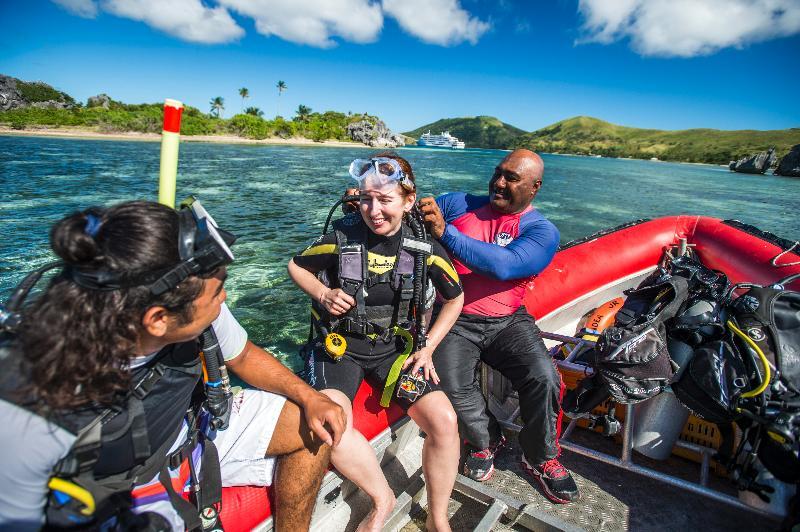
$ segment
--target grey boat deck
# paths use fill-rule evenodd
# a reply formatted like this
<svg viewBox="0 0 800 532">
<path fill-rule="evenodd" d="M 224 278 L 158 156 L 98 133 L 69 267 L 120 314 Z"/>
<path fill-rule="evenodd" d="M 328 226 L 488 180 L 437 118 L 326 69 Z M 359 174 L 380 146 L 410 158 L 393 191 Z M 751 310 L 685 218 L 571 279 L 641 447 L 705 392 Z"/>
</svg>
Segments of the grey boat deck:
<svg viewBox="0 0 800 532">
<path fill-rule="evenodd" d="M 564 523 L 581 529 L 603 531 L 672 531 L 701 530 L 705 532 L 740 530 L 778 530 L 780 523 L 748 511 L 734 508 L 707 498 L 565 450 L 561 457 L 562 463 L 571 470 L 581 492 L 581 497 L 578 502 L 566 505 L 553 504 L 541 493 L 536 482 L 520 469 L 520 451 L 514 435 L 510 434 L 510 445 L 500 452 L 496 460 L 496 471 L 491 479 L 482 484 L 487 488 L 525 503 L 530 511 L 555 517 Z M 474 530 L 489 507 L 459 493 L 454 493 L 450 506 L 452 530 Z M 672 457 L 665 461 L 656 461 L 637 454 L 634 458 L 635 463 L 696 482 L 698 474 L 697 464 L 678 457 Z M 570 437 L 571 441 L 611 454 L 619 453 L 619 445 L 601 435 L 585 430 L 575 430 Z M 411 513 L 412 520 L 402 528 L 403 532 L 424 531 L 425 511 L 417 506 Z M 709 486 L 736 495 L 729 481 L 712 474 L 709 480 Z M 491 530 L 527 530 L 528 528 L 504 518 Z"/>
</svg>

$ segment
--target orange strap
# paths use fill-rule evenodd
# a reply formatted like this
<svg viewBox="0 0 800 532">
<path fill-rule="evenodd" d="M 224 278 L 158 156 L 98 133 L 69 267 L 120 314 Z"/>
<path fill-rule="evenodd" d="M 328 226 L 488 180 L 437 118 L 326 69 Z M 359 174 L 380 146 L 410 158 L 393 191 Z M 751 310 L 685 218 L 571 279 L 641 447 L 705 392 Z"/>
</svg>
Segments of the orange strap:
<svg viewBox="0 0 800 532">
<path fill-rule="evenodd" d="M 182 462 L 180 466 L 177 478 L 171 478 L 171 482 L 174 490 L 179 494 L 184 491 L 184 487 L 190 476 L 190 470 L 188 460 L 193 458 L 189 457 Z M 146 497 L 166 492 L 164 486 L 157 480 L 152 484 L 140 487 L 132 490 L 131 495 L 133 499 Z"/>
</svg>

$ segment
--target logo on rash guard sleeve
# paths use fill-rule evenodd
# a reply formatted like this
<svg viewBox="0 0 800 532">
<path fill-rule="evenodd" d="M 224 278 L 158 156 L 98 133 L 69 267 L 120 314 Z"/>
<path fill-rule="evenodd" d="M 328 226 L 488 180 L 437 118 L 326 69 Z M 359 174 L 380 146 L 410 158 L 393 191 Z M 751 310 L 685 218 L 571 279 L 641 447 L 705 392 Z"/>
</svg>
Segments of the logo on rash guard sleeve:
<svg viewBox="0 0 800 532">
<path fill-rule="evenodd" d="M 506 246 L 513 241 L 513 237 L 509 233 L 505 232 L 501 232 L 496 235 L 494 243 L 502 247 Z"/>
</svg>

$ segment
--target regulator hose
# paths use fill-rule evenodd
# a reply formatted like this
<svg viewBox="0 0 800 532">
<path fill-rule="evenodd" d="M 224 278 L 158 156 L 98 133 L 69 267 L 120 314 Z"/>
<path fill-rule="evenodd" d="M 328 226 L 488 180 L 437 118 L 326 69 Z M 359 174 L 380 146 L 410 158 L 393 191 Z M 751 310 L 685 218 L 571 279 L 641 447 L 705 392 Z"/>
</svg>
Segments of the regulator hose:
<svg viewBox="0 0 800 532">
<path fill-rule="evenodd" d="M 25 277 L 15 289 L 5 305 L 0 305 L 0 331 L 13 333 L 18 328 L 22 321 L 21 312 L 22 306 L 30 291 L 47 271 L 64 266 L 63 261 L 58 261 L 49 263 L 26 275 Z"/>
<path fill-rule="evenodd" d="M 764 377 L 759 387 L 753 390 L 744 393 L 739 397 L 744 398 L 750 398 L 755 397 L 763 393 L 768 386 L 771 380 L 771 372 L 769 363 L 763 352 L 755 342 L 746 334 L 734 325 L 732 321 L 728 319 L 727 326 L 751 348 L 756 352 L 764 369 Z"/>
<path fill-rule="evenodd" d="M 426 345 L 427 337 L 427 333 L 424 320 L 427 289 L 427 258 L 424 253 L 418 251 L 415 255 L 414 268 L 413 302 L 415 313 L 416 351 Z M 424 241 L 428 240 L 424 223 L 422 221 L 422 215 L 416 203 L 408 217 L 408 222 L 415 237 Z"/>
<path fill-rule="evenodd" d="M 206 382 L 206 405 L 209 412 L 212 416 L 211 425 L 215 430 L 223 430 L 227 428 L 231 410 L 232 394 L 229 380 L 223 357 L 216 334 L 210 325 L 201 335 Z"/>
<path fill-rule="evenodd" d="M 359 195 L 347 195 L 336 201 L 331 208 L 326 219 L 322 232 L 323 235 L 327 234 L 331 219 L 336 209 L 339 205 L 348 203 L 352 201 L 359 201 L 360 197 Z"/>
</svg>

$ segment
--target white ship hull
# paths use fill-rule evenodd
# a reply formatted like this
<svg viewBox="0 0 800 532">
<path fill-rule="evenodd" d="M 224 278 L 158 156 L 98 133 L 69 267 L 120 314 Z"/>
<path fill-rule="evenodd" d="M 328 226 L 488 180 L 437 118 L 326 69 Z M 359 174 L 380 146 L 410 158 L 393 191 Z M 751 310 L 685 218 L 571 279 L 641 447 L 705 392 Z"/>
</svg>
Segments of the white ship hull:
<svg viewBox="0 0 800 532">
<path fill-rule="evenodd" d="M 450 134 L 449 131 L 443 132 L 439 135 L 432 135 L 429 130 L 427 133 L 423 134 L 417 142 L 418 146 L 432 148 L 459 149 L 464 149 L 466 144 Z"/>
</svg>

